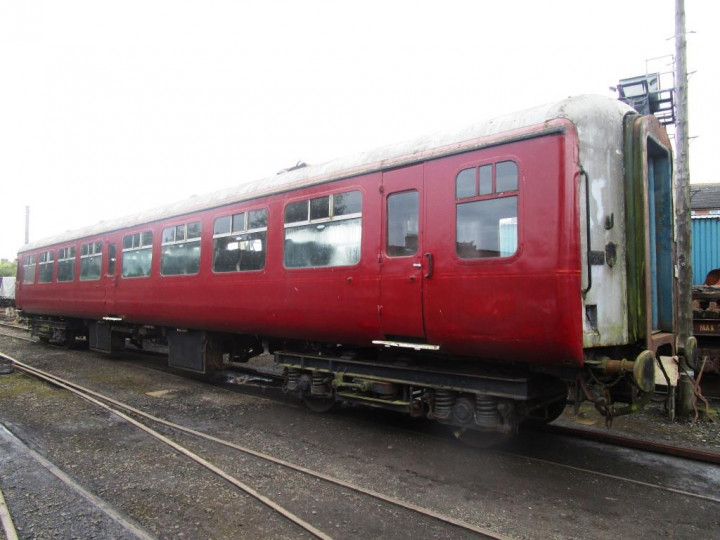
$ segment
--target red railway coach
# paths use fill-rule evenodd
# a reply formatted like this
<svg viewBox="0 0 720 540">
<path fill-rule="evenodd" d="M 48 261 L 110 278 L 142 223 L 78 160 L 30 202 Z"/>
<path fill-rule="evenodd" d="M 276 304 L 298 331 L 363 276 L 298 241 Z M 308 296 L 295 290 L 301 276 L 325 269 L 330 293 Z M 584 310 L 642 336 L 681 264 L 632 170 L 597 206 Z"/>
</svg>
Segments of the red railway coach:
<svg viewBox="0 0 720 540">
<path fill-rule="evenodd" d="M 675 338 L 675 294 L 670 142 L 659 122 L 609 98 L 583 96 L 317 166 L 300 166 L 260 181 L 25 245 L 19 255 L 17 302 L 39 339 L 69 343 L 84 335 L 92 349 L 115 352 L 129 340 L 138 345 L 145 339 L 168 340 L 170 365 L 200 373 L 225 368 L 269 349 L 285 373 L 284 389 L 320 411 L 337 402 L 359 403 L 425 416 L 462 428 L 511 434 L 522 420 L 552 421 L 563 409 L 570 386 L 578 402 L 589 399 L 608 417 L 637 408 L 652 392 L 658 357 L 678 354 Z"/>
</svg>

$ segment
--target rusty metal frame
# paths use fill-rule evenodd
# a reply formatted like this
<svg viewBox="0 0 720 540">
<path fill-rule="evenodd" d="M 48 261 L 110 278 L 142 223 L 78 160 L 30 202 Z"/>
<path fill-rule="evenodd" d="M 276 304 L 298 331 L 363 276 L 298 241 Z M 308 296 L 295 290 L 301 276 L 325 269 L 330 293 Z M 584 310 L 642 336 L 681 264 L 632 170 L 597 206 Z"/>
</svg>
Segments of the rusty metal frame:
<svg viewBox="0 0 720 540">
<path fill-rule="evenodd" d="M 649 193 L 648 153 L 648 140 L 652 140 L 659 146 L 667 151 L 672 174 L 672 149 L 670 140 L 664 128 L 654 116 L 643 116 L 635 119 L 633 123 L 633 145 L 642 165 L 641 177 L 644 232 L 644 285 L 644 315 L 645 325 L 644 332 L 646 348 L 657 355 L 658 349 L 663 346 L 670 345 L 674 355 L 677 349 L 676 339 L 678 308 L 677 299 L 678 289 L 677 279 L 673 279 L 673 296 L 672 303 L 674 319 L 673 324 L 673 332 L 654 332 L 652 326 L 652 283 L 650 271 L 648 264 L 650 260 L 650 226 L 649 197 L 653 195 Z M 673 269 L 677 263 L 675 245 L 676 243 L 675 232 L 673 229 L 672 250 Z"/>
</svg>

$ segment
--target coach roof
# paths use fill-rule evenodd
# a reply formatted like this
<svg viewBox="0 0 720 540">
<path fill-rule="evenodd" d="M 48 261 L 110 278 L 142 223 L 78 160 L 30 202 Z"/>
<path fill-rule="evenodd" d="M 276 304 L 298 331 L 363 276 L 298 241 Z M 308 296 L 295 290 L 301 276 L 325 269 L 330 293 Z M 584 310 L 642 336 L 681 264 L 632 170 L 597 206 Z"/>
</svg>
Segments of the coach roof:
<svg viewBox="0 0 720 540">
<path fill-rule="evenodd" d="M 204 195 L 196 196 L 180 201 L 120 218 L 100 222 L 94 225 L 60 234 L 27 244 L 20 249 L 20 253 L 49 246 L 68 242 L 204 210 L 221 207 L 239 202 L 350 177 L 468 151 L 503 142 L 505 134 L 537 125 L 540 130 L 553 120 L 565 118 L 578 125 L 600 115 L 607 121 L 615 121 L 633 110 L 628 106 L 608 97 L 584 95 L 475 123 L 462 128 L 438 133 L 391 145 L 317 165 L 308 166 Z"/>
</svg>

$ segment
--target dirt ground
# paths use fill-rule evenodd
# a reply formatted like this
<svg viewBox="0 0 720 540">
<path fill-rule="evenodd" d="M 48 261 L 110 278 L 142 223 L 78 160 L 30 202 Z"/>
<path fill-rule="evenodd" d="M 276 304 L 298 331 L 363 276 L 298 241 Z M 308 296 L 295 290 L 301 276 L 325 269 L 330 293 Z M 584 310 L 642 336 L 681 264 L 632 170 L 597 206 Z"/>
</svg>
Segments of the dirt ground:
<svg viewBox="0 0 720 540">
<path fill-rule="evenodd" d="M 616 417 L 613 421 L 610 432 L 626 434 L 638 438 L 674 445 L 720 452 L 720 401 L 711 399 L 705 415 L 706 407 L 700 400 L 697 405 L 700 414 L 697 420 L 693 417 L 670 419 L 663 402 L 652 402 L 638 413 Z M 590 403 L 584 403 L 577 417 L 572 407 L 567 407 L 562 417 L 555 421 L 556 424 L 602 431 L 607 431 L 604 420 Z M 658 396 L 657 400 L 662 400 L 664 396 Z"/>
<path fill-rule="evenodd" d="M 480 451 L 462 445 L 437 424 L 365 408 L 342 408 L 325 415 L 314 414 L 278 391 L 249 387 L 232 390 L 151 368 L 144 359 L 129 356 L 116 361 L 88 351 L 67 351 L 0 336 L 0 350 L 38 367 L 66 377 L 156 415 L 515 538 L 577 538 L 646 537 L 651 523 L 654 538 L 711 538 L 720 530 L 720 471 L 715 467 L 542 434 L 524 434 L 500 450 Z M 55 388 L 16 372 L 0 376 L 0 427 L 0 485 L 22 538 L 166 538 L 306 538 L 299 529 L 242 493 L 116 417 Z M 163 431 L 335 538 L 467 538 L 475 536 L 283 469 L 208 442 Z M 638 433 L 648 437 L 718 450 L 718 423 L 669 422 L 658 403 L 639 416 L 617 418 L 612 429 Z M 566 414 L 560 421 L 606 429 L 594 412 L 583 410 L 577 419 Z M 62 481 L 32 456 L 34 451 L 69 476 L 72 485 Z M 709 501 L 643 485 L 656 484 L 708 496 Z M 101 510 L 91 494 L 108 506 Z M 623 474 L 633 482 L 610 477 Z M 604 475 L 585 473 L 585 467 Z"/>
</svg>

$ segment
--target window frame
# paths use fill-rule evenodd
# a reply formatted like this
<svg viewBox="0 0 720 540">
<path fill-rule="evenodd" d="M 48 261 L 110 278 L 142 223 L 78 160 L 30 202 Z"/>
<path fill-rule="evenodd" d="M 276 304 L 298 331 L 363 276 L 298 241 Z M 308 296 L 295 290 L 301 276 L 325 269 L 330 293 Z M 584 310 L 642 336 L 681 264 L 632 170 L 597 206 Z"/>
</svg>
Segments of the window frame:
<svg viewBox="0 0 720 540">
<path fill-rule="evenodd" d="M 267 269 L 268 245 L 268 234 L 270 215 L 269 207 L 263 206 L 236 209 L 213 217 L 213 223 L 211 271 L 214 275 L 227 275 L 244 274 L 252 272 L 263 272 Z M 262 268 L 244 270 L 240 269 L 223 271 L 221 270 L 216 270 L 216 249 L 215 245 L 217 239 L 228 238 L 234 236 L 255 234 L 265 232 L 265 240 L 264 253 L 265 257 Z M 248 228 L 250 224 L 250 214 L 254 212 L 259 212 L 261 211 L 265 213 L 265 225 L 261 227 Z M 228 232 L 215 233 L 216 221 L 227 218 L 230 220 L 230 228 Z M 235 218 L 240 215 L 243 215 L 243 229 L 235 229 Z"/>
<path fill-rule="evenodd" d="M 30 254 L 24 256 L 23 261 L 23 274 L 22 285 L 34 285 L 37 280 L 37 254 Z M 27 269 L 31 267 L 33 268 L 33 279 L 28 281 L 27 277 Z"/>
<path fill-rule="evenodd" d="M 37 284 L 46 284 L 53 283 L 53 280 L 55 268 L 55 251 L 52 249 L 47 251 L 44 251 L 38 254 L 37 265 Z M 45 279 L 44 273 L 47 271 L 46 268 L 49 264 L 50 268 L 50 272 L 49 279 Z"/>
<path fill-rule="evenodd" d="M 80 248 L 80 272 L 77 280 L 84 282 L 87 281 L 97 281 L 102 277 L 103 249 L 103 240 L 94 240 L 89 242 L 81 243 Z M 89 259 L 100 256 L 100 269 L 98 275 L 93 277 L 83 277 L 82 272 L 82 263 L 83 259 Z M 83 255 L 83 248 L 88 247 L 87 252 Z"/>
<path fill-rule="evenodd" d="M 327 194 L 301 198 L 297 200 L 288 202 L 283 209 L 283 217 L 284 229 L 314 224 L 319 224 L 331 221 L 337 221 L 350 219 L 363 218 L 362 205 L 363 193 L 361 189 L 351 189 Z M 353 192 L 360 193 L 361 201 L 361 211 L 350 214 L 343 214 L 339 216 L 335 216 L 334 195 L 342 195 Z M 302 221 L 285 222 L 285 216 L 286 209 L 291 205 L 302 202 L 307 202 L 307 219 Z M 328 217 L 311 219 L 311 201 L 325 198 L 328 197 L 329 211 Z"/>
<path fill-rule="evenodd" d="M 484 160 L 473 163 L 466 163 L 457 168 L 455 172 L 453 187 L 454 199 L 454 215 L 455 247 L 453 251 L 456 261 L 462 264 L 485 264 L 497 262 L 505 262 L 516 259 L 522 251 L 521 234 L 521 195 L 522 173 L 521 161 L 516 155 L 495 157 L 491 160 Z M 462 257 L 458 252 L 458 209 L 462 204 L 516 197 L 516 250 L 511 254 L 506 256 L 482 257 Z M 497 164 L 511 162 L 515 165 L 517 174 L 517 187 L 513 190 L 497 191 Z M 475 196 L 457 197 L 457 178 L 463 171 L 471 168 L 475 168 Z M 491 192 L 486 194 L 480 194 L 480 169 L 492 165 Z"/>
<path fill-rule="evenodd" d="M 120 250 L 122 254 L 120 262 L 120 277 L 123 279 L 146 279 L 152 277 L 152 267 L 154 258 L 154 251 L 155 233 L 153 229 L 146 229 L 144 230 L 136 231 L 123 235 Z M 147 274 L 135 276 L 128 276 L 124 275 L 125 253 L 137 252 L 150 249 L 150 267 Z M 151 236 L 149 244 L 144 243 L 145 237 L 149 233 Z M 131 239 L 131 247 L 125 247 L 127 237 Z M 136 236 L 138 240 L 139 245 L 135 245 Z"/>
<path fill-rule="evenodd" d="M 388 194 L 384 201 L 385 207 L 384 239 L 383 252 L 386 257 L 393 259 L 398 259 L 410 257 L 417 257 L 420 252 L 419 235 L 421 217 L 420 196 L 421 194 L 419 188 L 409 188 L 411 189 L 401 190 Z M 413 209 L 417 211 L 415 216 L 417 220 L 415 224 L 417 229 L 418 245 L 413 253 L 403 254 L 392 254 L 389 249 L 390 247 L 390 233 L 391 217 L 390 204 L 390 198 L 409 195 L 413 193 L 416 197 L 416 205 Z"/>
<path fill-rule="evenodd" d="M 57 250 L 57 257 L 56 261 L 57 265 L 56 280 L 57 283 L 70 283 L 75 282 L 77 261 L 77 250 L 75 244 L 70 246 L 66 246 Z M 72 274 L 72 279 L 60 279 L 60 264 L 70 262 L 71 262 Z M 68 254 L 72 252 L 72 256 Z"/>
<path fill-rule="evenodd" d="M 283 246 L 282 253 L 283 269 L 293 271 L 341 268 L 350 268 L 359 266 L 362 261 L 362 242 L 364 191 L 357 185 L 328 193 L 316 194 L 288 201 L 283 208 Z M 357 262 L 352 264 L 317 266 L 287 266 L 285 256 L 286 252 L 287 230 L 295 228 L 354 220 L 360 219 L 360 253 Z M 343 195 L 355 192 L 359 193 L 360 199 L 360 211 L 347 214 L 335 215 L 335 207 L 334 196 Z M 307 220 L 286 222 L 286 213 L 289 206 L 297 204 L 305 201 L 307 205 Z M 312 219 L 312 201 L 328 197 L 329 213 L 327 217 Z"/>
<path fill-rule="evenodd" d="M 202 220 L 198 218 L 186 222 L 163 226 L 161 230 L 160 241 L 160 275 L 162 278 L 171 277 L 186 276 L 191 277 L 200 274 L 202 257 Z M 163 273 L 164 248 L 176 246 L 180 246 L 197 243 L 200 249 L 197 259 L 198 270 L 192 273 L 177 273 L 167 274 Z M 188 238 L 188 226 L 196 224 L 199 226 L 199 235 L 192 238 Z M 173 230 L 173 239 L 165 241 L 165 233 L 169 230 Z M 177 240 L 177 231 L 182 227 L 183 231 L 183 239 Z"/>
<path fill-rule="evenodd" d="M 108 242 L 107 256 L 107 263 L 106 276 L 111 277 L 115 277 L 117 270 L 117 242 Z"/>
</svg>

